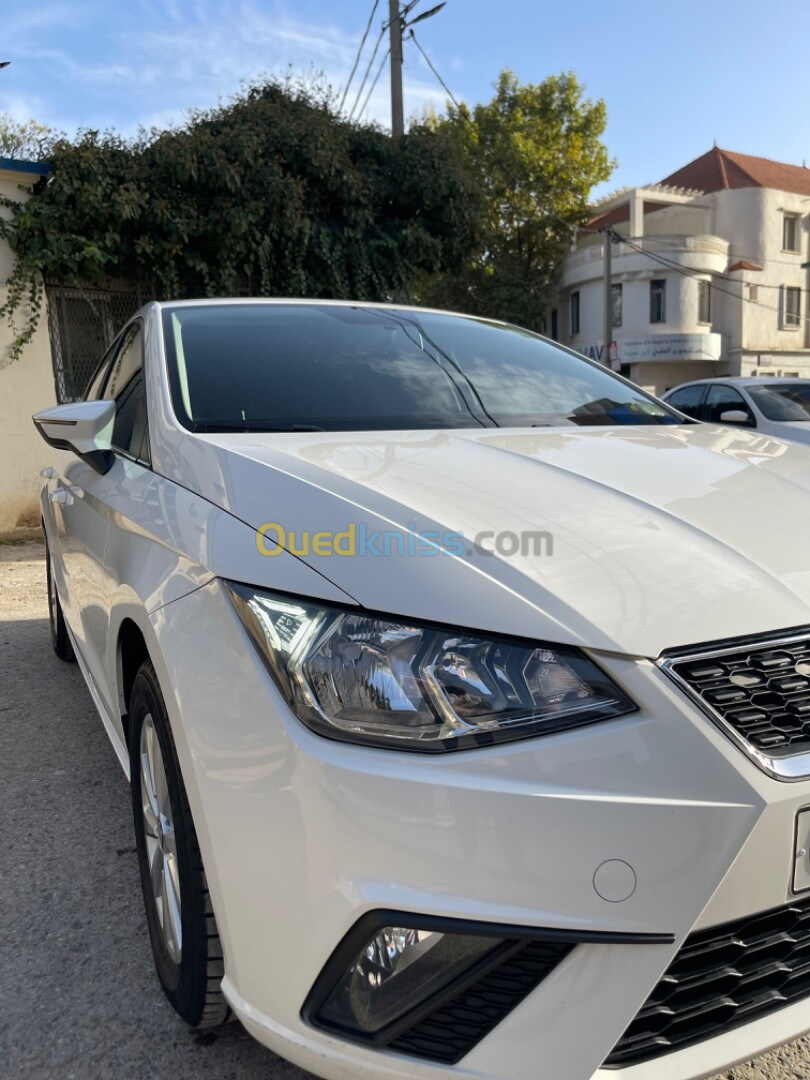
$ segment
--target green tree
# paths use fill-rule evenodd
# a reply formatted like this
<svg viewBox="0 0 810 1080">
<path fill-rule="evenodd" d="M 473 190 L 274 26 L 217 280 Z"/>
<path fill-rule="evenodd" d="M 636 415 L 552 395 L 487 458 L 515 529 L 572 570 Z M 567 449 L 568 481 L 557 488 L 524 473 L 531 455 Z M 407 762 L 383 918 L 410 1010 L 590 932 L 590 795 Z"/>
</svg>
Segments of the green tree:
<svg viewBox="0 0 810 1080">
<path fill-rule="evenodd" d="M 446 154 L 443 136 L 424 127 L 395 141 L 376 128 L 347 123 L 336 116 L 328 92 L 288 82 L 251 87 L 229 105 L 195 114 L 184 128 L 142 133 L 133 143 L 112 133 L 82 132 L 74 140 L 59 139 L 50 152 L 53 174 L 24 205 L 1 199 L 11 217 L 0 219 L 0 235 L 13 246 L 18 260 L 0 316 L 31 313 L 11 349 L 18 356 L 37 321 L 43 281 L 96 286 L 115 279 L 138 283 L 158 299 L 237 294 L 373 299 L 410 296 L 417 275 L 458 270 L 469 257 L 473 235 L 467 177 L 457 157 Z"/>
<path fill-rule="evenodd" d="M 27 160 L 41 161 L 46 159 L 58 135 L 52 129 L 33 120 L 22 122 L 16 120 L 8 113 L 1 113 L 0 118 L 0 157 L 6 157 Z"/>
<path fill-rule="evenodd" d="M 574 228 L 587 220 L 589 193 L 594 185 L 607 179 L 614 166 L 601 139 L 607 122 L 604 101 L 589 102 L 575 76 L 569 73 L 550 77 L 538 84 L 521 85 L 510 70 L 500 74 L 494 99 L 471 110 L 449 106 L 447 117 L 425 123 L 459 152 L 474 186 L 473 204 L 479 227 L 474 255 L 460 274 L 439 273 L 422 277 L 417 296 L 426 302 L 513 321 L 532 328 L 543 329 L 544 308 L 552 294 L 559 262 L 569 248 Z"/>
</svg>

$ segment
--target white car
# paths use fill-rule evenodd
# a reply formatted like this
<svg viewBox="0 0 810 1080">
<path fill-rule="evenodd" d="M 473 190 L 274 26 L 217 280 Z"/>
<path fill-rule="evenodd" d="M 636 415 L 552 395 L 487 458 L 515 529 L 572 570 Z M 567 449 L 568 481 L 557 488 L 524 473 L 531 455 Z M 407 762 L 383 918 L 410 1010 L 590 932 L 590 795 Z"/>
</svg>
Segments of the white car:
<svg viewBox="0 0 810 1080">
<path fill-rule="evenodd" d="M 59 452 L 42 494 L 53 646 L 63 660 L 75 655 L 131 787 L 141 879 L 157 972 L 170 1002 L 191 1026 L 216 1024 L 232 1012 L 265 1045 L 320 1076 L 342 1080 L 397 1078 L 671 1080 L 707 1076 L 810 1029 L 810 451 L 749 433 L 690 421 L 598 365 L 524 330 L 479 319 L 377 304 L 244 300 L 153 304 L 140 311 L 109 348 L 83 400 L 37 414 L 38 430 Z"/>
<path fill-rule="evenodd" d="M 810 443 L 810 379 L 754 376 L 750 377 L 719 377 L 682 384 L 662 395 L 662 400 L 694 419 L 708 422 L 749 428 L 761 433 L 794 441 Z"/>
</svg>

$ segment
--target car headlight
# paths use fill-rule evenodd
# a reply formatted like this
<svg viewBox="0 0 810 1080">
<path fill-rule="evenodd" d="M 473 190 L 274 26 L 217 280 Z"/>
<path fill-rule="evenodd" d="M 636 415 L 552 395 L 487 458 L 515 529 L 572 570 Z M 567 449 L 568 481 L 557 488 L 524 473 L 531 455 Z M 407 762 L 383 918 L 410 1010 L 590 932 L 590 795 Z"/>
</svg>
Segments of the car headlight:
<svg viewBox="0 0 810 1080">
<path fill-rule="evenodd" d="M 328 737 L 394 749 L 425 751 L 450 751 L 563 730 L 630 713 L 636 707 L 591 660 L 572 647 L 528 643 L 324 605 L 227 582 L 226 588 L 241 620 L 293 710 L 307 726 Z"/>
</svg>

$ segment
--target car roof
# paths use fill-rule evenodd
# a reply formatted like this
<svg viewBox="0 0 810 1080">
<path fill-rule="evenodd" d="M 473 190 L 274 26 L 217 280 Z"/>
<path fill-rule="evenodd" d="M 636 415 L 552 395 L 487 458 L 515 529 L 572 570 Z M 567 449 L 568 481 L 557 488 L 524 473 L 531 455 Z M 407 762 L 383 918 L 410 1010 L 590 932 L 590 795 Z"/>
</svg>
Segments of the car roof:
<svg viewBox="0 0 810 1080">
<path fill-rule="evenodd" d="M 209 306 L 280 305 L 323 306 L 356 308 L 360 307 L 394 311 L 415 312 L 449 315 L 504 325 L 509 325 L 502 320 L 463 312 L 451 311 L 446 309 L 368 300 L 337 300 L 333 299 L 290 297 L 221 297 L 211 298 L 159 301 L 153 301 L 153 306 L 161 310 L 173 310 L 179 308 Z"/>
</svg>

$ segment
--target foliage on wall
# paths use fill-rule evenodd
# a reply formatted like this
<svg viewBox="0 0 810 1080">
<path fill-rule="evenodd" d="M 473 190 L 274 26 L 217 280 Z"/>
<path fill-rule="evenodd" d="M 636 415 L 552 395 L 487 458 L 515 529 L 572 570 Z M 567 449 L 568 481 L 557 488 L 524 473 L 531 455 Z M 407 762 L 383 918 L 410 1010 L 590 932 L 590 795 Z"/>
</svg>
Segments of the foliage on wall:
<svg viewBox="0 0 810 1080">
<path fill-rule="evenodd" d="M 229 105 L 194 114 L 182 129 L 144 132 L 131 141 L 111 133 L 81 131 L 74 140 L 57 138 L 49 153 L 53 171 L 26 203 L 1 200 L 11 216 L 0 219 L 0 236 L 11 244 L 18 258 L 0 314 L 16 327 L 10 354 L 18 356 L 34 331 L 40 313 L 44 281 L 93 286 L 120 279 L 145 286 L 155 297 L 174 298 L 236 294 L 371 299 L 408 298 L 417 276 L 457 271 L 472 251 L 476 202 L 460 157 L 440 134 L 424 125 L 415 126 L 403 139 L 393 140 L 375 127 L 347 123 L 336 116 L 330 94 L 317 87 L 274 82 L 249 88 Z"/>
</svg>

